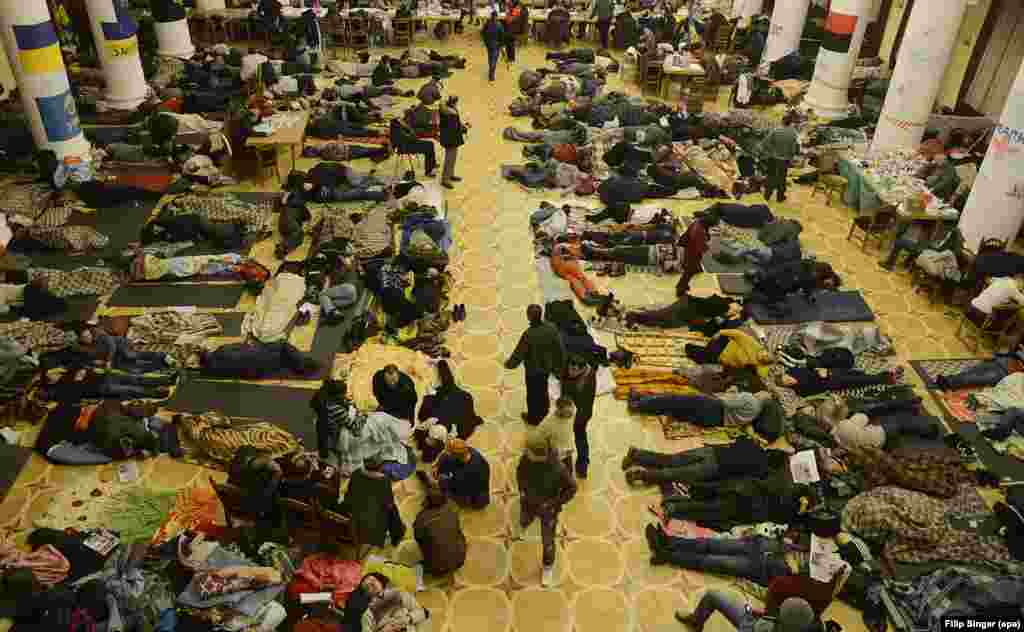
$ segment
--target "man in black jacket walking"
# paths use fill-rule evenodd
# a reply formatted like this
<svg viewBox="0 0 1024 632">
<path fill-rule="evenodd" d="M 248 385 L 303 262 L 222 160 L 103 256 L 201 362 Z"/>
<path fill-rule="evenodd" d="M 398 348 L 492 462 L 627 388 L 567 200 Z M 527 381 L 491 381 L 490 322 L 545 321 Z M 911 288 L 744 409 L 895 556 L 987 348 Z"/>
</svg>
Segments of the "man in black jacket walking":
<svg viewBox="0 0 1024 632">
<path fill-rule="evenodd" d="M 565 350 L 559 331 L 554 325 L 543 320 L 543 311 L 540 305 L 530 305 L 527 309 L 529 327 L 522 335 L 513 353 L 504 366 L 508 369 L 516 369 L 520 364 L 524 365 L 527 396 L 527 412 L 522 414 L 523 420 L 532 425 L 537 425 L 547 416 L 550 406 L 548 387 L 548 379 L 551 374 L 559 374 L 564 366 Z"/>
</svg>

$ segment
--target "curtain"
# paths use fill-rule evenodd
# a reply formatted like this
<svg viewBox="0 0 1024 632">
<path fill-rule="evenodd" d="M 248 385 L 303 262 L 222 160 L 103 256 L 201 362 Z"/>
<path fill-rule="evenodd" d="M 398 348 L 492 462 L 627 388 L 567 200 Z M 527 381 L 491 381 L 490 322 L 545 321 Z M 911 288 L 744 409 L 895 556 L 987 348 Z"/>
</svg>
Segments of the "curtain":
<svg viewBox="0 0 1024 632">
<path fill-rule="evenodd" d="M 982 113 L 997 119 L 1001 114 L 1013 82 L 1024 59 L 1024 5 L 1015 2 L 1004 4 L 965 100 L 972 107 Z"/>
</svg>

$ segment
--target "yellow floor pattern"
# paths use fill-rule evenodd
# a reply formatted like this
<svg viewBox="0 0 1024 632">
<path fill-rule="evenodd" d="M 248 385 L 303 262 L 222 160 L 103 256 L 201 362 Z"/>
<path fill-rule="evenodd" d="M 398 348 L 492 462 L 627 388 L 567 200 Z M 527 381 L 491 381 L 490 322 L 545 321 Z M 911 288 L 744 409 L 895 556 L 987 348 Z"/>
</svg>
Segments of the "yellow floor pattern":
<svg viewBox="0 0 1024 632">
<path fill-rule="evenodd" d="M 693 607 L 706 586 L 732 586 L 731 579 L 650 566 L 642 528 L 652 519 L 648 507 L 659 501 L 656 490 L 628 488 L 619 465 L 627 445 L 674 451 L 697 446 L 696 441 L 667 441 L 655 422 L 630 418 L 623 403 L 600 397 L 591 426 L 593 463 L 590 477 L 562 516 L 557 565 L 561 583 L 551 590 L 539 588 L 540 542 L 536 524 L 523 542 L 512 542 L 507 526 L 517 517 L 513 473 L 523 440 L 524 387 L 521 372 L 503 370 L 502 363 L 513 348 L 525 323 L 524 306 L 541 300 L 534 273 L 528 217 L 538 201 L 553 195 L 529 194 L 500 178 L 500 163 L 522 163 L 521 144 L 502 141 L 501 130 L 508 125 L 529 126 L 529 120 L 509 118 L 506 107 L 518 93 L 516 82 L 519 70 L 544 66 L 544 48 L 533 44 L 521 51 L 517 65 L 501 65 L 496 83 L 487 83 L 485 53 L 476 30 L 441 43 L 420 33 L 417 44 L 467 56 L 468 66 L 445 81 L 446 93 L 460 95 L 463 118 L 473 126 L 460 153 L 457 174 L 464 179 L 447 197 L 457 244 L 451 257 L 456 283 L 453 301 L 467 304 L 468 318 L 448 334 L 453 366 L 460 382 L 474 394 L 479 412 L 487 421 L 470 441 L 492 461 L 494 502 L 484 511 L 462 513 L 469 540 L 469 563 L 452 577 L 431 580 L 419 598 L 432 612 L 433 630 L 506 632 L 648 632 L 682 629 L 673 619 L 673 610 Z M 804 247 L 835 266 L 849 287 L 861 289 L 884 331 L 895 340 L 900 359 L 970 356 L 955 337 L 956 321 L 912 291 L 907 275 L 887 273 L 877 267 L 878 252 L 864 253 L 845 240 L 853 213 L 839 204 L 830 207 L 804 187 L 796 187 L 786 205 L 771 204 L 775 213 L 802 221 Z M 0 508 L 0 526 L 8 536 L 20 539 L 38 520 L 76 525 L 88 509 L 55 502 L 64 488 L 118 490 L 116 467 L 57 467 L 34 456 Z M 142 464 L 140 485 L 168 491 L 205 483 L 209 475 L 223 479 L 223 474 L 161 457 Z M 675 278 L 633 274 L 617 279 L 595 279 L 630 305 L 664 303 L 672 299 Z M 423 497 L 415 478 L 398 485 L 402 515 L 411 524 Z M 827 614 L 850 632 L 863 630 L 859 612 L 835 603 Z M 419 555 L 415 542 L 407 540 L 393 552 L 399 560 L 415 562 Z M 637 93 L 637 84 L 613 76 L 609 89 Z M 703 274 L 694 285 L 703 292 L 716 289 L 714 277 Z M 707 203 L 670 201 L 672 207 L 691 211 L 706 207 Z M 709 621 L 709 632 L 730 630 L 723 618 Z M 257 247 L 260 258 L 270 260 L 274 248 L 268 242 Z M 272 190 L 272 182 L 244 184 L 248 190 Z M 402 86 L 416 88 L 423 80 L 406 80 Z M 381 173 L 391 174 L 391 162 L 379 165 Z M 309 168 L 314 162 L 301 159 L 300 168 Z M 370 163 L 363 160 L 356 168 L 368 170 Z M 313 334 L 312 325 L 296 338 Z M 290 258 L 304 257 L 305 247 Z"/>
</svg>

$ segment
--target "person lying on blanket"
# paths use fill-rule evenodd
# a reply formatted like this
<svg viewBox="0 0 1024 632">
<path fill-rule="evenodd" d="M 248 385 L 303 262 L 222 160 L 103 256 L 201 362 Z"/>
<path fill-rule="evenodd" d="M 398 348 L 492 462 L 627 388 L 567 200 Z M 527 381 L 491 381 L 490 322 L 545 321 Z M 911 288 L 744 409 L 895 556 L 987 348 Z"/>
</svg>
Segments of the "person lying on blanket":
<svg viewBox="0 0 1024 632">
<path fill-rule="evenodd" d="M 122 336 L 111 335 L 98 326 L 86 326 L 78 334 L 78 343 L 71 346 L 71 351 L 93 359 L 98 364 L 106 368 L 113 368 L 132 373 L 158 372 L 176 368 L 178 363 L 173 356 L 163 353 L 134 350 L 128 339 Z"/>
<path fill-rule="evenodd" d="M 904 371 L 901 367 L 874 374 L 869 374 L 857 369 L 849 368 L 813 368 L 796 366 L 788 368 L 785 374 L 779 377 L 778 385 L 793 389 L 800 397 L 809 397 L 827 392 L 876 386 L 897 384 L 901 382 Z"/>
<path fill-rule="evenodd" d="M 67 439 L 51 447 L 46 453 L 47 458 L 54 463 L 69 465 L 94 465 L 135 458 L 143 458 L 163 452 L 179 459 L 183 453 L 178 440 L 176 428 L 165 420 L 155 416 L 156 406 L 127 406 L 120 402 L 108 401 L 98 405 L 83 406 L 73 428 L 77 431 L 77 440 Z"/>
<path fill-rule="evenodd" d="M 782 310 L 781 304 L 789 294 L 802 293 L 813 302 L 813 292 L 820 290 L 832 290 L 841 286 L 841 279 L 829 264 L 810 260 L 801 260 L 752 271 L 745 274 L 754 287 L 747 301 L 748 304 L 759 304 L 777 312 Z"/>
<path fill-rule="evenodd" d="M 240 279 L 247 282 L 263 283 L 270 277 L 269 270 L 254 260 L 246 259 L 235 253 L 164 258 L 139 252 L 133 260 L 131 266 L 131 275 L 133 280 L 158 280 L 166 278 L 187 278 L 195 276 L 220 276 Z"/>
<path fill-rule="evenodd" d="M 769 391 L 762 391 L 755 393 L 733 391 L 714 396 L 702 395 L 639 395 L 630 391 L 627 408 L 632 412 L 656 415 L 666 415 L 707 428 L 726 427 L 744 427 L 754 422 L 761 414 L 767 401 L 773 398 Z"/>
<path fill-rule="evenodd" d="M 641 325 L 662 328 L 679 328 L 694 325 L 701 325 L 715 320 L 726 321 L 738 318 L 743 306 L 735 300 L 717 295 L 702 297 L 685 294 L 668 306 L 663 308 L 629 311 L 625 314 L 625 323 L 630 327 Z"/>
<path fill-rule="evenodd" d="M 762 521 L 788 525 L 816 507 L 818 494 L 810 489 L 809 485 L 795 482 L 791 466 L 795 456 L 757 476 L 738 475 L 734 474 L 708 481 L 697 481 L 686 484 L 688 496 L 674 495 L 668 497 L 662 502 L 666 515 L 672 518 L 695 521 L 701 526 L 724 531 L 736 526 Z M 814 450 L 813 460 L 820 479 L 825 480 L 844 471 L 844 466 L 825 449 Z"/>
</svg>

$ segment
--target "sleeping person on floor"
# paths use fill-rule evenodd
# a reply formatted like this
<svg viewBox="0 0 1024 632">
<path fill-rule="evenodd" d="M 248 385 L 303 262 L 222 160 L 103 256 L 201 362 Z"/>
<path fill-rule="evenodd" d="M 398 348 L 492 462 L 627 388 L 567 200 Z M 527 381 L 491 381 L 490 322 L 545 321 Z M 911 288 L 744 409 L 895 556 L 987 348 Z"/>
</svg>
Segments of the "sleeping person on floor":
<svg viewBox="0 0 1024 632">
<path fill-rule="evenodd" d="M 792 459 L 807 460 L 803 452 L 793 456 L 779 450 L 766 450 L 751 440 L 745 438 L 730 445 L 699 448 L 674 455 L 667 455 L 631 448 L 622 462 L 630 483 L 680 483 L 686 490 L 685 495 L 674 492 L 667 494 L 662 504 L 668 517 L 694 521 L 704 527 L 726 531 L 735 526 L 768 521 L 783 524 L 792 524 L 801 520 L 816 503 L 817 494 L 809 485 L 794 481 Z M 822 480 L 845 471 L 844 464 L 826 449 L 813 450 L 813 461 Z"/>
<path fill-rule="evenodd" d="M 758 304 L 773 312 L 781 313 L 784 308 L 783 303 L 790 294 L 802 293 L 810 302 L 814 302 L 814 293 L 821 290 L 834 290 L 841 286 L 842 280 L 829 264 L 808 259 L 804 259 L 756 270 L 745 274 L 754 287 L 746 302 L 750 304 Z"/>
<path fill-rule="evenodd" d="M 244 445 L 238 449 L 228 468 L 229 476 L 227 482 L 241 488 L 243 509 L 248 513 L 262 517 L 275 526 L 280 524 L 284 518 L 280 512 L 278 498 L 288 498 L 305 502 L 317 502 L 323 507 L 337 511 L 339 507 L 340 478 L 337 469 L 321 462 L 312 454 L 297 452 L 276 458 L 254 446 Z"/>
<path fill-rule="evenodd" d="M 176 427 L 165 419 L 155 416 L 156 406 L 128 406 L 121 402 L 108 400 L 98 405 L 83 406 L 74 426 L 74 433 L 46 450 L 46 458 L 52 462 L 65 465 L 98 465 L 120 460 L 149 457 L 165 452 L 176 459 L 183 455 Z"/>
<path fill-rule="evenodd" d="M 176 383 L 176 376 L 144 376 L 128 374 L 102 373 L 90 369 L 67 370 L 56 382 L 51 382 L 48 376 L 44 376 L 39 394 L 43 399 L 64 403 L 76 403 L 84 399 L 167 399 L 170 395 L 170 387 Z"/>
<path fill-rule="evenodd" d="M 131 278 L 136 281 L 153 281 L 165 279 L 186 279 L 194 277 L 214 277 L 220 280 L 232 280 L 237 279 L 247 283 L 262 284 L 271 276 L 267 268 L 255 260 L 246 258 L 236 253 L 228 253 L 213 255 L 181 256 L 165 258 L 140 252 L 132 260 L 130 266 Z"/>
<path fill-rule="evenodd" d="M 245 341 L 247 342 L 225 344 L 211 351 L 202 351 L 196 362 L 204 376 L 222 378 L 255 379 L 296 376 L 306 376 L 319 371 L 321 365 L 312 358 L 287 342 L 262 343 L 258 341 Z"/>
</svg>

